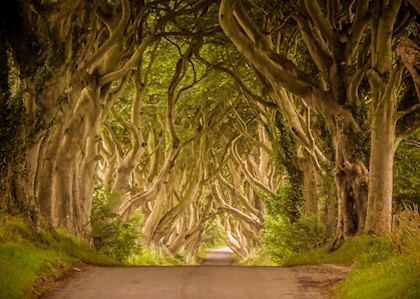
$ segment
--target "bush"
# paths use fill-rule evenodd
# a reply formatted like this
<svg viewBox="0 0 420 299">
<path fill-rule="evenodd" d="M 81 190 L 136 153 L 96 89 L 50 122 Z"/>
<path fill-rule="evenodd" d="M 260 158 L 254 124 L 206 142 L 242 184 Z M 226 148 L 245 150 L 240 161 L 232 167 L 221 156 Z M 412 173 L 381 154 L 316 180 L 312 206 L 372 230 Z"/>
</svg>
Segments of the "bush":
<svg viewBox="0 0 420 299">
<path fill-rule="evenodd" d="M 263 200 L 265 204 L 267 211 L 267 215 L 274 217 L 281 215 L 286 218 L 293 222 L 298 219 L 300 215 L 299 211 L 303 208 L 302 205 L 302 200 L 297 198 L 291 185 L 286 184 L 280 188 L 274 196 L 269 196 L 263 193 L 259 194 Z"/>
<path fill-rule="evenodd" d="M 279 264 L 277 263 L 276 263 L 265 253 L 260 249 L 255 253 L 255 255 L 247 257 L 247 258 L 237 261 L 235 264 L 242 266 L 275 266 Z"/>
<path fill-rule="evenodd" d="M 307 251 L 320 246 L 326 242 L 327 236 L 325 225 L 320 224 L 316 216 L 306 215 L 299 211 L 302 207 L 293 202 L 294 208 L 298 210 L 297 217 L 290 217 L 291 208 L 290 203 L 291 191 L 290 186 L 286 185 L 279 189 L 275 196 L 268 196 L 264 194 L 259 194 L 264 201 L 268 215 L 264 219 L 264 227 L 261 231 L 261 245 L 260 256 L 268 255 L 274 263 L 282 263 L 291 257 L 299 253 Z M 257 260 L 265 260 L 260 258 Z"/>
<path fill-rule="evenodd" d="M 282 263 L 290 257 L 299 253 L 307 251 L 320 246 L 324 244 L 326 240 L 326 231 L 324 226 L 318 224 L 315 217 L 307 216 L 303 215 L 296 221 L 292 223 L 286 218 L 279 214 L 276 218 L 271 216 L 266 217 L 264 227 L 261 234 L 262 238 L 262 251 L 269 255 L 274 263 Z"/>
<path fill-rule="evenodd" d="M 263 231 L 262 229 L 261 233 L 262 241 L 261 243 L 262 247 L 262 251 L 269 255 L 274 263 L 280 263 L 284 260 L 288 258 L 294 253 L 292 247 L 290 243 L 290 234 L 289 230 L 290 225 L 284 217 L 280 216 L 275 217 L 269 216 L 265 218 Z"/>
<path fill-rule="evenodd" d="M 391 248 L 390 239 L 385 236 L 360 235 L 352 237 L 348 237 L 341 247 L 331 253 L 330 249 L 330 245 L 316 248 L 292 257 L 283 264 L 290 266 L 312 264 L 335 264 L 348 265 L 359 264 L 362 268 L 370 263 L 374 263 L 378 261 L 380 256 L 385 257 L 389 256 L 391 253 Z M 377 254 L 370 249 L 372 247 L 379 248 L 381 253 Z"/>
<path fill-rule="evenodd" d="M 141 247 L 140 241 L 142 236 L 141 231 L 141 226 L 143 222 L 143 218 L 141 213 L 137 210 L 127 221 L 123 221 L 119 215 L 114 211 L 115 207 L 119 200 L 119 195 L 110 193 L 102 187 L 97 187 L 94 194 L 91 219 L 91 238 L 96 249 L 105 254 L 113 257 L 119 261 L 124 262 L 132 255 L 140 251 Z"/>
</svg>

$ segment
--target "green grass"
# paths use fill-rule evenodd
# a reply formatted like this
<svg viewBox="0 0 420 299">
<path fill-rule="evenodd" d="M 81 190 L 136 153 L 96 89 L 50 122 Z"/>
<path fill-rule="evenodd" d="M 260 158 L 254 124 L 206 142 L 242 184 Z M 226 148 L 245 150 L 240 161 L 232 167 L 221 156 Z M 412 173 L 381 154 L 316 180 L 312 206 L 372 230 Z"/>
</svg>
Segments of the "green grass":
<svg viewBox="0 0 420 299">
<path fill-rule="evenodd" d="M 41 293 L 49 283 L 60 276 L 74 265 L 81 262 L 102 265 L 116 265 L 116 262 L 109 258 L 98 254 L 86 242 L 75 237 L 63 231 L 50 230 L 45 230 L 41 232 L 37 232 L 32 229 L 19 218 L 2 215 L 0 215 L 0 299 L 29 298 Z"/>
<path fill-rule="evenodd" d="M 234 264 L 240 266 L 276 266 L 277 264 L 271 260 L 269 256 L 259 251 L 257 251 L 257 252 L 254 256 L 244 259 L 236 258 Z"/>
<path fill-rule="evenodd" d="M 283 264 L 287 266 L 317 264 L 329 264 L 352 265 L 362 255 L 366 252 L 381 248 L 380 252 L 386 255 L 390 253 L 391 247 L 390 241 L 385 237 L 374 237 L 366 235 L 362 235 L 360 236 L 348 238 L 344 244 L 337 250 L 333 252 L 329 252 L 328 247 L 324 247 L 309 251 L 290 258 Z"/>
<path fill-rule="evenodd" d="M 178 265 L 182 262 L 181 261 L 174 258 L 172 258 L 166 255 L 162 255 L 155 251 L 150 250 L 146 248 L 142 248 L 140 252 L 137 254 L 133 255 L 129 258 L 127 262 L 129 265 L 148 266 L 171 266 Z"/>
<path fill-rule="evenodd" d="M 379 298 L 383 299 L 388 298 L 415 299 L 420 298 L 420 250 L 403 250 L 397 254 L 390 238 L 384 237 L 363 235 L 350 238 L 336 252 L 329 253 L 327 248 L 316 249 L 291 258 L 284 264 L 288 266 L 311 264 L 328 264 L 353 265 L 352 271 L 345 280 L 334 287 L 330 292 L 336 297 L 340 299 L 374 299 Z M 420 248 L 420 240 L 412 240 L 412 242 L 419 242 L 419 244 L 410 244 L 411 248 Z"/>
<path fill-rule="evenodd" d="M 405 299 L 415 299 L 420 298 L 420 254 L 414 253 L 410 255 L 402 255 L 394 256 L 379 262 L 373 263 L 368 266 L 356 266 L 354 270 L 348 276 L 345 281 L 337 285 L 333 290 L 338 298 L 347 299 L 371 299 L 369 298 L 394 299 L 398 298 Z"/>
</svg>

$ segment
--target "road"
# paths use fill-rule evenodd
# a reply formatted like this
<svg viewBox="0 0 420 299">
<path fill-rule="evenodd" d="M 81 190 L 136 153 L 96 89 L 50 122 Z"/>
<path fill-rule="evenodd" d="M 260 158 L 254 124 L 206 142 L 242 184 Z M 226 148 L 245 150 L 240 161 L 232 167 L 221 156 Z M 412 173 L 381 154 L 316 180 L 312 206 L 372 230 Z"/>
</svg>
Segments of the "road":
<svg viewBox="0 0 420 299">
<path fill-rule="evenodd" d="M 232 250 L 227 247 L 223 247 L 225 248 L 221 248 L 213 250 L 208 253 L 203 261 L 203 265 L 232 265 L 234 261 L 233 254 Z"/>
<path fill-rule="evenodd" d="M 284 299 L 292 298 L 301 299 L 323 298 L 326 288 L 344 277 L 348 269 L 335 266 L 306 266 L 286 268 L 278 267 L 243 267 L 227 265 L 221 265 L 232 261 L 231 254 L 222 250 L 210 253 L 201 266 L 147 267 L 89 267 L 80 272 L 74 273 L 62 283 L 60 287 L 47 293 L 40 298 L 49 299 L 57 298 L 64 299 L 68 298 L 81 299 L 116 299 L 124 298 L 155 299 Z"/>
</svg>

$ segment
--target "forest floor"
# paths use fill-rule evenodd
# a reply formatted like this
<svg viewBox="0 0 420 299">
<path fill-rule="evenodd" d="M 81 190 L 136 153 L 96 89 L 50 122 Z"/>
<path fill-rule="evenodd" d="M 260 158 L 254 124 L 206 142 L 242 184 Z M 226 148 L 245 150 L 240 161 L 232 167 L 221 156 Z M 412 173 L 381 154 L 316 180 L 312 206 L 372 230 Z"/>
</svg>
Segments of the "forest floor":
<svg viewBox="0 0 420 299">
<path fill-rule="evenodd" d="M 117 298 L 178 299 L 229 299 L 246 298 L 250 299 L 291 298 L 328 298 L 328 288 L 344 278 L 350 270 L 350 267 L 330 265 L 321 265 L 285 267 L 232 266 L 233 260 L 231 252 L 223 249 L 208 253 L 201 266 L 144 267 L 87 267 L 63 280 L 59 287 L 45 294 L 42 298 L 76 298 L 80 299 L 89 298 Z"/>
</svg>

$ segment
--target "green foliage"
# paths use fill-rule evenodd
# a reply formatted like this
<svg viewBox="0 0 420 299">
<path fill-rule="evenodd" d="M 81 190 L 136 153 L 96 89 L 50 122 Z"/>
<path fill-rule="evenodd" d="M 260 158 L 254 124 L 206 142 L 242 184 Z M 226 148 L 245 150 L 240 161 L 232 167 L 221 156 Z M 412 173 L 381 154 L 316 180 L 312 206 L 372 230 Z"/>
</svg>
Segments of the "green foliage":
<svg viewBox="0 0 420 299">
<path fill-rule="evenodd" d="M 284 264 L 290 266 L 294 265 L 317 264 L 339 264 L 350 265 L 355 263 L 359 259 L 361 255 L 367 252 L 369 248 L 391 248 L 387 245 L 391 241 L 385 237 L 377 237 L 366 235 L 360 235 L 360 236 L 348 238 L 344 244 L 336 251 L 330 252 L 328 246 L 307 251 L 302 253 L 287 260 Z M 369 260 L 369 256 L 361 259 Z M 373 257 L 370 259 L 374 260 L 376 258 Z"/>
<path fill-rule="evenodd" d="M 237 264 L 243 266 L 275 266 L 279 264 L 275 263 L 274 263 L 272 259 L 266 253 L 261 250 L 258 250 L 255 255 L 247 258 L 243 260 L 238 261 Z"/>
<path fill-rule="evenodd" d="M 264 252 L 276 263 L 281 263 L 285 259 L 289 257 L 293 254 L 293 249 L 290 243 L 290 231 L 289 233 L 290 224 L 285 218 L 280 215 L 276 217 L 269 216 L 265 218 L 264 227 L 261 234 L 262 238 L 262 242 L 261 244 Z"/>
<path fill-rule="evenodd" d="M 167 266 L 176 265 L 180 264 L 180 261 L 174 258 L 168 257 L 168 256 L 147 248 L 143 247 L 139 252 L 131 256 L 127 259 L 127 263 L 131 265 L 155 266 Z"/>
<path fill-rule="evenodd" d="M 354 265 L 356 268 L 361 269 L 368 268 L 373 265 L 381 262 L 389 258 L 391 254 L 392 250 L 392 244 L 388 238 L 382 237 L 384 238 L 376 238 L 369 242 L 364 251 L 359 254 L 355 260 Z"/>
<path fill-rule="evenodd" d="M 271 257 L 272 261 L 280 264 L 292 256 L 319 246 L 325 243 L 326 238 L 325 227 L 318 224 L 315 218 L 303 215 L 296 222 L 291 222 L 285 217 L 281 215 L 277 215 L 276 217 L 269 216 L 265 218 L 264 227 L 261 234 L 262 238 L 262 250 Z"/>
<path fill-rule="evenodd" d="M 415 204 L 420 205 L 420 176 L 418 175 L 420 172 L 420 134 L 419 134 L 401 143 L 396 152 L 394 163 L 394 186 L 393 197 L 397 208 L 400 208 L 405 205 Z"/>
<path fill-rule="evenodd" d="M 226 246 L 224 242 L 225 236 L 225 230 L 222 221 L 223 220 L 218 217 L 212 221 L 212 222 L 207 225 L 207 228 L 201 239 L 200 245 L 205 248 L 210 248 L 212 249 Z"/>
<path fill-rule="evenodd" d="M 279 189 L 277 196 L 272 196 L 260 195 L 264 201 L 267 213 L 264 219 L 264 227 L 261 232 L 261 255 L 267 254 L 275 264 L 282 263 L 293 255 L 309 250 L 324 244 L 327 238 L 325 227 L 317 221 L 316 217 L 303 214 L 298 218 L 290 219 L 289 215 L 288 204 L 292 189 L 287 185 Z"/>
<path fill-rule="evenodd" d="M 118 194 L 112 194 L 101 187 L 96 187 L 93 200 L 91 220 L 91 235 L 95 248 L 99 251 L 116 259 L 121 262 L 125 261 L 132 255 L 136 253 L 140 250 L 141 228 L 143 221 L 143 215 L 138 211 L 134 212 L 127 221 L 123 221 L 119 215 L 115 213 L 115 209 L 120 197 Z"/>
<path fill-rule="evenodd" d="M 101 265 L 114 265 L 117 263 L 108 257 L 100 255 L 84 241 L 75 237 L 64 231 L 48 229 L 43 230 L 40 232 L 35 231 L 20 218 L 13 217 L 2 214 L 0 217 L 0 299 L 29 298 L 33 298 L 34 294 L 40 294 L 48 283 L 61 275 L 77 262 L 91 263 Z"/>
<path fill-rule="evenodd" d="M 299 210 L 302 208 L 301 204 L 301 200 L 297 200 L 297 204 L 294 200 L 295 195 L 294 192 L 295 191 L 293 186 L 289 184 L 286 184 L 280 188 L 277 192 L 275 196 L 268 196 L 264 194 L 260 194 L 260 195 L 264 202 L 267 210 L 267 215 L 274 217 L 281 215 L 288 218 L 291 222 L 297 219 L 299 214 Z M 293 215 L 293 217 L 290 216 Z"/>
<path fill-rule="evenodd" d="M 297 150 L 297 145 L 295 140 L 289 129 L 284 125 L 284 121 L 279 113 L 274 124 L 270 129 L 271 139 L 273 143 L 273 149 L 275 161 L 279 168 L 284 167 L 288 175 L 288 184 L 282 188 L 287 188 L 287 195 L 282 196 L 284 203 L 282 203 L 284 210 L 286 216 L 293 221 L 299 217 L 299 210 L 303 202 L 303 173 L 298 163 Z M 284 189 L 279 192 L 286 192 Z"/>
</svg>

